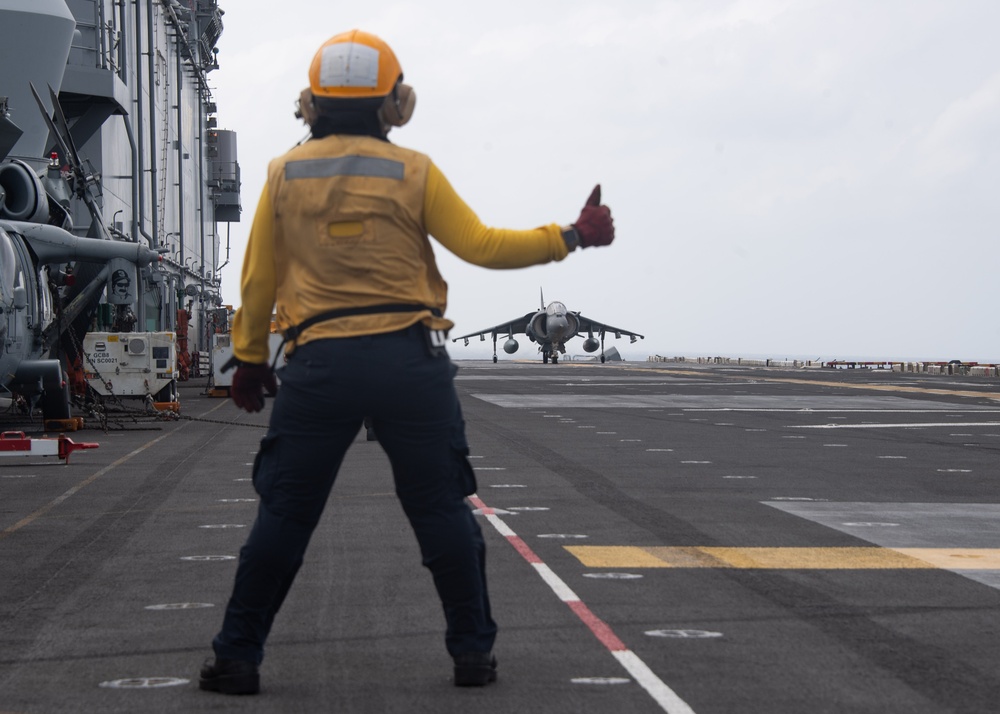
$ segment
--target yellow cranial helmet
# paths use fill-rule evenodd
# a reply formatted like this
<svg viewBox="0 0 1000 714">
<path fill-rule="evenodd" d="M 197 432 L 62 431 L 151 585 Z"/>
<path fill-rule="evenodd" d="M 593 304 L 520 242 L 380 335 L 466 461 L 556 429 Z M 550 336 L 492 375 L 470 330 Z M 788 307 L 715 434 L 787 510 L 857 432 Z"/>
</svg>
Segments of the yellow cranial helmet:
<svg viewBox="0 0 1000 714">
<path fill-rule="evenodd" d="M 311 99 L 318 103 L 328 100 L 357 100 L 386 98 L 378 112 L 387 126 L 403 126 L 412 115 L 416 99 L 413 88 L 401 82 L 403 73 L 398 60 L 389 45 L 374 34 L 356 29 L 331 37 L 318 49 L 310 65 L 309 76 Z"/>
</svg>

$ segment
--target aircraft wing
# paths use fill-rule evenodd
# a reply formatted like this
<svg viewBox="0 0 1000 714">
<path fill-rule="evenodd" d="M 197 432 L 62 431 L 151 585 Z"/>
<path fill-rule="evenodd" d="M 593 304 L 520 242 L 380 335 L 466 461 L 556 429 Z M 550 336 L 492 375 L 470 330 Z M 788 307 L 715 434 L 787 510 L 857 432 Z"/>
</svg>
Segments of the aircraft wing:
<svg viewBox="0 0 1000 714">
<path fill-rule="evenodd" d="M 501 324 L 454 338 L 453 342 L 463 339 L 480 336 L 489 336 L 489 337 L 519 333 L 524 333 L 531 319 L 537 313 L 533 312 L 529 312 L 523 316 Z"/>
<path fill-rule="evenodd" d="M 620 328 L 588 318 L 579 313 L 576 313 L 579 323 L 578 334 L 586 335 L 590 332 L 597 333 L 603 332 L 612 334 L 617 337 L 621 335 L 625 335 L 631 337 L 634 343 L 635 338 L 644 339 L 644 335 Z"/>
</svg>

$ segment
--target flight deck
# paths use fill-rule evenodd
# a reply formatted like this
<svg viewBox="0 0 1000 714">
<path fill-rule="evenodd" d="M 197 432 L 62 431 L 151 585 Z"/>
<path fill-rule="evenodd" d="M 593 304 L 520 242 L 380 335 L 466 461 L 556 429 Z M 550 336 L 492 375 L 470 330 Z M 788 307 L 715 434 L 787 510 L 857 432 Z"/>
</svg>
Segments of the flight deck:
<svg viewBox="0 0 1000 714">
<path fill-rule="evenodd" d="M 498 626 L 499 682 L 479 690 L 452 687 L 440 605 L 396 497 L 387 458 L 360 430 L 268 644 L 258 697 L 230 697 L 198 691 L 197 672 L 221 620 L 238 553 L 257 508 L 250 469 L 269 414 L 241 413 L 229 400 L 204 396 L 206 385 L 193 380 L 180 386 L 181 419 L 110 413 L 106 432 L 95 423 L 72 438 L 101 445 L 69 459 L 0 456 L 0 713 L 62 712 L 478 712 L 861 713 L 997 712 L 1000 689 L 1000 379 L 850 370 L 615 363 L 460 360 L 457 379 L 479 491 L 470 499 L 487 539 L 490 592 Z M 42 433 L 7 416 L 2 428 Z"/>
</svg>

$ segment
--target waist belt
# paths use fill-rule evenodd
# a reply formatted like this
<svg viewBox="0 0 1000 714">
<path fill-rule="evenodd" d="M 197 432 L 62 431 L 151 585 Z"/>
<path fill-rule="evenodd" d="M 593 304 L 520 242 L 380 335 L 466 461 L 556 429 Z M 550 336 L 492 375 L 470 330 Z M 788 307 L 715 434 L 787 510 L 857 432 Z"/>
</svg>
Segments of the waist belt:
<svg viewBox="0 0 1000 714">
<path fill-rule="evenodd" d="M 441 317 L 442 313 L 439 309 L 411 303 L 399 303 L 336 309 L 317 314 L 285 330 L 282 334 L 283 338 L 276 352 L 271 368 L 273 370 L 283 350 L 284 345 L 290 341 L 294 344 L 298 337 L 308 328 L 321 322 L 352 316 L 386 313 L 413 312 L 430 311 L 435 317 Z M 222 374 L 242 363 L 234 355 L 221 369 Z"/>
<path fill-rule="evenodd" d="M 290 342 L 294 344 L 299 336 L 307 329 L 319 323 L 331 320 L 354 316 L 387 313 L 416 312 L 429 311 L 436 317 L 441 317 L 442 313 L 439 309 L 411 303 L 399 303 L 343 308 L 327 311 L 310 317 L 298 324 L 288 328 L 282 333 L 283 339 L 279 346 L 272 365 L 272 370 L 275 366 L 278 358 L 281 354 L 286 343 Z"/>
<path fill-rule="evenodd" d="M 441 311 L 436 308 L 432 308 L 422 305 L 406 303 L 386 304 L 336 309 L 317 314 L 287 329 L 282 333 L 284 338 L 282 345 L 290 340 L 293 344 L 304 331 L 318 323 L 345 317 L 385 313 L 430 311 L 434 316 L 441 317 Z"/>
</svg>

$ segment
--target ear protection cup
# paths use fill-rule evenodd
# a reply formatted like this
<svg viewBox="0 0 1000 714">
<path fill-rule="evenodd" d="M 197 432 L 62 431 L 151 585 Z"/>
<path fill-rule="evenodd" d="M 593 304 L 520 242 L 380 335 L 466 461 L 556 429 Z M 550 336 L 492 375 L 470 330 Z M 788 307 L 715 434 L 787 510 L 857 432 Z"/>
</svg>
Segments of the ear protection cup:
<svg viewBox="0 0 1000 714">
<path fill-rule="evenodd" d="M 317 113 L 313 98 L 312 89 L 308 87 L 303 89 L 296 104 L 296 108 L 295 117 L 303 120 L 306 125 L 312 126 L 317 117 Z"/>
<path fill-rule="evenodd" d="M 415 90 L 410 86 L 399 81 L 391 94 L 387 96 L 381 110 L 381 117 L 388 126 L 400 127 L 406 124 L 411 118 L 415 108 L 416 100 Z"/>
</svg>

